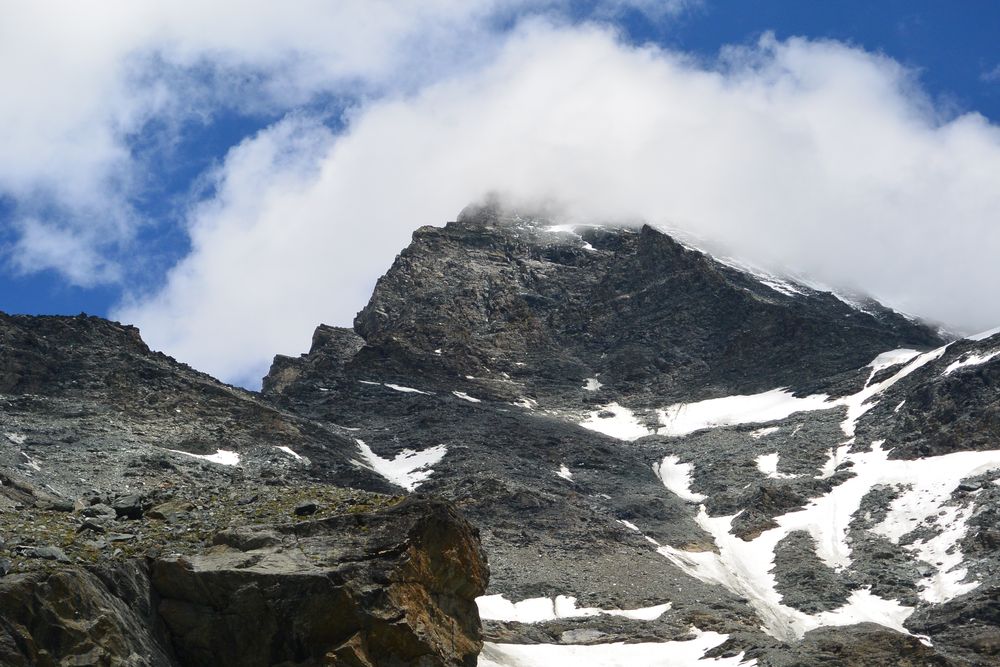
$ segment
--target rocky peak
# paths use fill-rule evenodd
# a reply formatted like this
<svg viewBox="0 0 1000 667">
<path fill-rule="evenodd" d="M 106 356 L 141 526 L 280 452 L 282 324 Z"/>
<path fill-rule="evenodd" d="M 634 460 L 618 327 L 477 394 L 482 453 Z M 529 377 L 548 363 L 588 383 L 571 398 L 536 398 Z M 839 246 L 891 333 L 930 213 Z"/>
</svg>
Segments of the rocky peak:
<svg viewBox="0 0 1000 667">
<path fill-rule="evenodd" d="M 369 303 L 355 318 L 354 330 L 365 342 L 363 348 L 345 332 L 307 354 L 309 371 L 300 377 L 308 383 L 333 381 L 321 368 L 343 368 L 352 350 L 358 350 L 355 366 L 391 372 L 418 367 L 443 382 L 467 376 L 520 381 L 536 394 L 555 395 L 592 377 L 628 396 L 653 392 L 661 399 L 689 399 L 797 385 L 859 367 L 881 351 L 898 347 L 926 348 L 942 342 L 933 330 L 872 303 L 862 308 L 806 286 L 736 269 L 682 244 L 650 226 L 559 225 L 545 218 L 488 205 L 468 208 L 442 228 L 422 227 L 379 282 Z M 291 375 L 282 359 L 264 381 L 267 389 L 289 386 Z"/>
</svg>

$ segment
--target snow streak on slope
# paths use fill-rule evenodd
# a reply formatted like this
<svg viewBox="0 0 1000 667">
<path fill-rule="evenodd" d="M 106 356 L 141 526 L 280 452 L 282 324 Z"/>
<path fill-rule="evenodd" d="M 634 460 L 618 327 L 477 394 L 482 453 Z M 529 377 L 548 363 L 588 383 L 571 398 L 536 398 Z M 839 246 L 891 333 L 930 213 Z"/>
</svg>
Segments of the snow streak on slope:
<svg viewBox="0 0 1000 667">
<path fill-rule="evenodd" d="M 1000 334 L 1000 326 L 974 335 L 969 336 L 965 339 L 975 341 L 982 341 L 990 338 L 995 335 Z"/>
<path fill-rule="evenodd" d="M 679 457 L 670 455 L 665 457 L 659 465 L 653 464 L 654 472 L 666 488 L 686 501 L 697 502 L 705 500 L 707 496 L 690 491 L 691 475 L 694 466 L 689 463 L 680 463 Z"/>
<path fill-rule="evenodd" d="M 706 428 L 747 423 L 755 423 L 781 420 L 797 412 L 827 409 L 831 407 L 828 396 L 821 394 L 800 398 L 783 389 L 776 389 L 754 395 L 738 395 L 686 404 L 675 404 L 657 412 L 662 426 L 656 433 L 671 436 L 682 436 Z"/>
<path fill-rule="evenodd" d="M 502 595 L 479 596 L 476 600 L 481 619 L 532 624 L 566 618 L 592 617 L 602 615 L 618 616 L 635 620 L 655 620 L 672 607 L 670 602 L 649 607 L 626 610 L 577 607 L 575 597 L 559 595 L 554 598 L 543 597 L 528 599 L 514 603 L 508 600 Z"/>
<path fill-rule="evenodd" d="M 835 399 L 823 394 L 798 397 L 781 388 L 753 395 L 738 395 L 684 404 L 675 404 L 658 412 L 662 426 L 656 433 L 669 436 L 683 436 L 701 429 L 749 423 L 760 423 L 785 419 L 794 413 L 847 407 L 847 417 L 841 427 L 847 436 L 853 436 L 858 419 L 876 404 L 871 400 L 919 368 L 941 357 L 949 346 L 944 346 L 922 354 L 912 350 L 902 349 L 881 354 L 868 365 L 872 369 L 865 387 L 855 394 Z M 906 363 L 902 369 L 883 381 L 871 384 L 879 370 Z"/>
<path fill-rule="evenodd" d="M 960 452 L 917 460 L 890 460 L 878 441 L 869 452 L 847 453 L 856 475 L 835 487 L 827 494 L 813 499 L 803 508 L 775 518 L 778 527 L 765 531 L 749 542 L 730 533 L 734 516 L 709 517 L 703 505 L 696 522 L 712 536 L 720 552 L 688 552 L 662 545 L 658 551 L 689 574 L 704 581 L 720 584 L 749 600 L 759 614 L 765 630 L 778 638 L 789 640 L 801 637 L 805 632 L 826 625 L 844 625 L 863 619 L 906 633 L 902 623 L 914 610 L 895 601 L 881 599 L 866 591 L 856 591 L 842 608 L 813 616 L 782 604 L 773 573 L 775 546 L 792 531 L 807 531 L 813 538 L 818 556 L 830 567 L 840 571 L 851 564 L 851 548 L 847 538 L 848 528 L 864 497 L 876 486 L 887 485 L 900 489 L 901 495 L 891 506 L 886 517 L 873 531 L 896 541 L 922 524 L 942 529 L 938 536 L 906 547 L 937 571 L 929 581 L 920 583 L 923 599 L 939 603 L 975 588 L 976 582 L 961 583 L 967 572 L 959 567 L 962 557 L 956 546 L 965 532 L 964 523 L 968 512 L 944 507 L 962 479 L 1000 468 L 1000 451 Z"/>
<path fill-rule="evenodd" d="M 431 466 L 439 462 L 447 452 L 446 446 L 442 444 L 418 452 L 406 448 L 391 460 L 383 458 L 374 453 L 364 441 L 356 439 L 361 454 L 364 459 L 364 463 L 354 461 L 356 465 L 369 468 L 389 481 L 409 491 L 413 491 L 432 474 Z"/>
<path fill-rule="evenodd" d="M 227 466 L 235 466 L 239 464 L 240 460 L 240 455 L 233 451 L 219 449 L 215 454 L 207 455 L 201 455 L 179 450 L 167 449 L 171 452 Z"/>
<path fill-rule="evenodd" d="M 961 368 L 984 364 L 990 361 L 1000 355 L 1000 350 L 996 350 L 991 352 L 982 354 L 969 354 L 958 360 L 950 364 L 943 373 L 943 375 L 948 375 Z"/>
<path fill-rule="evenodd" d="M 695 636 L 692 640 L 655 643 L 574 645 L 538 644 L 527 645 L 486 643 L 479 659 L 478 667 L 553 667 L 565 665 L 580 667 L 749 667 L 757 664 L 755 660 L 743 661 L 743 654 L 726 658 L 703 658 L 706 652 L 720 645 L 728 639 L 727 635 L 711 632 L 703 632 L 692 626 L 691 631 Z"/>
</svg>

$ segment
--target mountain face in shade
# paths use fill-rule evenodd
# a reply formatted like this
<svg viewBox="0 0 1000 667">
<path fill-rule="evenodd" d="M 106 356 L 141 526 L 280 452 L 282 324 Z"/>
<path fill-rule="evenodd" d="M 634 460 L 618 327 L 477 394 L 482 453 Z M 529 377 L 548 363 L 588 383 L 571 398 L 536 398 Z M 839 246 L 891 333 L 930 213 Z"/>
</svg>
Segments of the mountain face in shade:
<svg viewBox="0 0 1000 667">
<path fill-rule="evenodd" d="M 548 666 L 553 665 L 991 665 L 1000 658 L 1000 334 L 945 342 L 935 330 L 869 301 L 857 302 L 774 276 L 747 272 L 679 243 L 651 227 L 571 226 L 490 206 L 469 208 L 444 228 L 421 227 L 382 279 L 351 328 L 320 325 L 301 357 L 277 356 L 259 394 L 225 386 L 145 347 L 134 329 L 92 318 L 0 318 L 3 442 L 0 446 L 0 571 L 0 655 L 11 664 L 56 664 L 86 653 L 94 664 L 158 665 L 263 664 Z M 81 631 L 55 610 L 54 577 L 75 594 L 74 619 L 112 608 L 107 632 Z M 231 619 L 265 619 L 264 630 L 249 637 Z M 43 618 L 57 618 L 57 635 L 45 632 Z"/>
</svg>

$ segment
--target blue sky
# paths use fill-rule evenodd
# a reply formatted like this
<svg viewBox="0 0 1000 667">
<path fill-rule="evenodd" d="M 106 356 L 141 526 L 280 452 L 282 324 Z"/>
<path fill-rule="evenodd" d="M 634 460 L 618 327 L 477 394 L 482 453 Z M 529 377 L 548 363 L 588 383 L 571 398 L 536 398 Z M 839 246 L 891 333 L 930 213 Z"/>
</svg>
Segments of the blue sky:
<svg viewBox="0 0 1000 667">
<path fill-rule="evenodd" d="M 935 256 L 946 271 L 969 262 L 963 249 L 979 244 L 983 258 L 995 253 L 995 199 L 968 201 L 996 162 L 1000 99 L 1000 5 L 993 2 L 788 2 L 741 1 L 507 2 L 455 4 L 444 0 L 413 16 L 371 3 L 333 12 L 330 3 L 309 2 L 281 17 L 262 3 L 177 3 L 177 11 L 148 10 L 109 1 L 102 16 L 76 22 L 66 3 L 12 4 L 0 36 L 2 60 L 30 65 L 0 69 L 6 91 L 0 106 L 11 149 L 0 161 L 0 310 L 16 313 L 88 313 L 134 320 L 154 346 L 233 381 L 252 385 L 272 352 L 296 353 L 319 320 L 346 324 L 414 227 L 452 218 L 463 200 L 490 188 L 489 166 L 460 188 L 430 187 L 406 175 L 400 155 L 371 139 L 380 123 L 414 143 L 409 153 L 418 172 L 420 151 L 462 154 L 463 137 L 478 136 L 484 156 L 496 150 L 497 187 L 518 199 L 555 197 L 575 216 L 641 216 L 705 239 L 705 244 L 828 284 L 872 293 L 895 306 L 962 330 L 993 321 L 1000 312 L 976 305 L 998 284 L 992 271 L 965 275 L 936 291 L 911 280 Z M 590 191 L 608 181 L 607 207 L 579 204 L 575 186 L 553 181 L 543 191 L 509 176 L 505 161 L 565 160 L 569 170 L 616 161 L 668 178 L 691 163 L 711 173 L 727 165 L 730 147 L 739 160 L 770 165 L 773 181 L 747 171 L 686 186 L 734 201 L 732 208 L 704 208 L 660 188 L 617 181 L 596 166 L 577 175 Z M 837 145 L 837 117 L 854 114 L 871 137 L 889 136 L 880 154 L 907 155 L 880 168 L 913 176 L 855 185 L 856 200 L 831 223 L 823 196 L 838 197 L 859 166 L 822 146 Z M 532 81 L 546 77 L 557 87 L 577 76 L 570 116 L 593 115 L 558 141 L 516 114 L 539 97 Z M 637 137 L 624 137 L 628 155 L 593 132 L 635 112 L 662 153 L 684 154 L 687 163 L 660 163 Z M 940 211 L 910 230 L 908 200 L 927 191 L 926 182 L 947 182 Z M 211 335 L 227 317 L 240 332 L 268 320 L 288 320 L 287 328 L 247 341 Z M 951 217 L 972 239 L 933 255 L 944 217 Z M 712 122 L 696 122 L 683 133 L 658 132 L 666 124 L 716 116 L 729 143 L 719 144 Z M 817 196 L 789 203 L 789 219 L 774 222 L 774 200 L 814 188 Z M 287 313 L 283 301 L 313 276 L 328 288 L 313 288 Z M 812 246 L 873 249 L 849 263 Z M 212 27 L 239 4 L 246 19 L 217 36 Z M 467 118 L 511 104 L 511 123 L 500 116 L 476 127 Z M 422 201 L 391 211 L 378 208 L 395 190 Z M 519 154 L 481 138 L 508 126 Z M 577 72 L 565 53 L 600 63 L 597 73 Z M 793 161 L 825 162 L 812 182 Z M 324 243 L 331 247 L 330 258 L 300 248 Z M 288 280 L 254 283 L 260 273 L 285 274 Z M 960 287 L 970 295 L 958 305 L 947 296 Z M 926 154 L 946 157 L 925 174 Z M 604 109 L 602 86 L 621 104 Z M 421 136 L 440 136 L 437 146 L 420 146 Z M 819 145 L 817 157 L 797 155 L 809 145 Z M 733 117 L 728 105 L 745 106 L 745 116 Z"/>
</svg>

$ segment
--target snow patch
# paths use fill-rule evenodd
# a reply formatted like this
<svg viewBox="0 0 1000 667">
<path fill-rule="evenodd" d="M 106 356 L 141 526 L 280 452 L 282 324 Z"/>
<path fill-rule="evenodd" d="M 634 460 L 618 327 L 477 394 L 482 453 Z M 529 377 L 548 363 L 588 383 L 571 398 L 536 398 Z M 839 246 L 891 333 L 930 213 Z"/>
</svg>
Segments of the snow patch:
<svg viewBox="0 0 1000 667">
<path fill-rule="evenodd" d="M 693 465 L 689 463 L 680 463 L 678 456 L 669 455 L 665 457 L 659 465 L 653 464 L 653 470 L 666 488 L 684 500 L 692 502 L 699 502 L 705 500 L 708 496 L 692 492 L 690 488 Z"/>
<path fill-rule="evenodd" d="M 599 390 L 603 386 L 601 382 L 596 378 L 587 378 L 582 388 L 582 389 L 593 392 Z"/>
<path fill-rule="evenodd" d="M 425 395 L 431 395 L 433 393 L 409 387 L 390 383 L 384 383 L 372 381 L 359 380 L 358 383 L 373 386 L 383 386 L 398 392 L 409 393 L 413 393 Z"/>
<path fill-rule="evenodd" d="M 621 440 L 631 441 L 655 433 L 639 422 L 632 410 L 620 405 L 616 402 L 612 402 L 590 413 L 589 417 L 578 425 L 584 428 L 602 433 Z"/>
<path fill-rule="evenodd" d="M 27 440 L 27 436 L 23 434 L 8 432 L 4 434 L 7 439 L 12 443 L 18 446 L 22 446 Z"/>
<path fill-rule="evenodd" d="M 525 397 L 522 397 L 517 401 L 512 404 L 513 405 L 532 411 L 537 407 L 537 400 Z"/>
<path fill-rule="evenodd" d="M 442 444 L 425 449 L 419 452 L 409 449 L 404 449 L 391 460 L 378 456 L 362 439 L 355 439 L 365 463 L 355 461 L 356 465 L 369 468 L 392 483 L 412 492 L 434 472 L 429 467 L 438 463 L 444 457 L 447 452 L 446 446 Z"/>
<path fill-rule="evenodd" d="M 41 467 L 37 461 L 37 460 L 32 457 L 22 450 L 20 450 L 20 454 L 25 458 L 25 465 L 30 468 L 36 471 L 41 471 Z"/>
<path fill-rule="evenodd" d="M 576 607 L 576 597 L 559 595 L 554 598 L 543 597 L 527 599 L 516 603 L 509 601 L 502 595 L 479 596 L 476 600 L 481 619 L 531 624 L 567 618 L 592 617 L 602 615 L 618 616 L 638 620 L 656 620 L 671 608 L 671 603 L 636 609 L 625 610 Z"/>
<path fill-rule="evenodd" d="M 756 463 L 758 470 L 770 478 L 777 479 L 787 479 L 794 478 L 795 475 L 777 472 L 779 457 L 779 453 L 775 452 L 768 454 L 762 454 L 756 458 Z"/>
<path fill-rule="evenodd" d="M 291 456 L 297 460 L 304 460 L 305 457 L 302 456 L 293 451 L 290 447 L 286 446 L 276 446 L 277 449 Z"/>
<path fill-rule="evenodd" d="M 167 451 L 227 466 L 237 466 L 240 462 L 240 455 L 233 451 L 219 449 L 215 454 L 205 455 L 194 454 L 180 450 L 168 449 Z"/>
<path fill-rule="evenodd" d="M 759 439 L 776 432 L 780 430 L 780 427 L 766 427 L 753 431 L 749 434 L 751 438 L 755 439 Z"/>
<path fill-rule="evenodd" d="M 752 423 L 759 423 L 782 420 L 797 412 L 825 410 L 843 406 L 847 408 L 847 416 L 840 426 L 848 438 L 853 436 L 859 419 L 877 403 L 873 399 L 907 376 L 923 366 L 941 357 L 947 349 L 947 345 L 925 353 L 918 353 L 912 350 L 895 350 L 881 354 L 868 365 L 872 369 L 865 387 L 855 394 L 834 399 L 822 393 L 798 398 L 782 387 L 753 395 L 737 395 L 691 403 L 675 404 L 657 412 L 663 428 L 657 430 L 658 435 L 683 436 L 701 429 Z M 904 359 L 909 362 L 895 374 L 873 385 L 872 380 L 879 370 L 904 363 Z"/>
<path fill-rule="evenodd" d="M 560 468 L 554 473 L 557 475 L 569 481 L 572 481 L 572 474 L 568 467 L 564 464 L 561 464 Z"/>
<path fill-rule="evenodd" d="M 867 365 L 873 369 L 873 373 L 897 365 L 911 361 L 915 357 L 920 355 L 920 351 L 906 348 L 902 348 L 881 353 L 872 361 Z"/>
<path fill-rule="evenodd" d="M 1000 355 L 1000 350 L 995 350 L 991 352 L 982 354 L 968 354 L 959 360 L 952 363 L 945 369 L 942 375 L 949 375 L 957 370 L 968 366 L 979 365 L 986 363 Z"/>
<path fill-rule="evenodd" d="M 671 436 L 683 436 L 701 429 L 740 424 L 778 421 L 798 412 L 828 409 L 832 406 L 827 395 L 819 394 L 800 398 L 781 388 L 753 395 L 737 395 L 691 403 L 674 404 L 658 412 L 662 427 L 656 433 Z"/>
<path fill-rule="evenodd" d="M 822 467 L 816 479 L 826 479 L 834 475 L 838 467 L 845 462 L 848 453 L 854 443 L 853 438 L 837 447 L 830 448 L 827 460 Z"/>
<path fill-rule="evenodd" d="M 481 400 L 473 397 L 464 392 L 458 391 L 452 391 L 453 395 L 463 400 L 474 403 L 480 403 Z"/>
<path fill-rule="evenodd" d="M 399 392 L 408 393 L 413 393 L 427 395 L 431 394 L 428 392 L 409 387 L 388 383 L 383 383 L 385 387 Z"/>
</svg>

